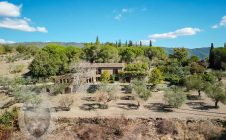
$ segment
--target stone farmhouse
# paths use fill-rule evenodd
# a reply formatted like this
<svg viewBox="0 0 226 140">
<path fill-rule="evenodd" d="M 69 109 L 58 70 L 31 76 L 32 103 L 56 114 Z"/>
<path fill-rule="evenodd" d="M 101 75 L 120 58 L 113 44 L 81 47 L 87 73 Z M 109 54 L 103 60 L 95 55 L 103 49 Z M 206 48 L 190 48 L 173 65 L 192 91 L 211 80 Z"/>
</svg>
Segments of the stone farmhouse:
<svg viewBox="0 0 226 140">
<path fill-rule="evenodd" d="M 119 81 L 120 80 L 119 73 L 121 71 L 124 69 L 125 65 L 124 63 L 80 63 L 82 64 L 75 65 L 73 68 L 72 72 L 68 74 L 60 76 L 57 76 L 53 77 L 53 80 L 55 84 L 66 84 L 65 93 L 69 93 L 78 91 L 78 88 L 88 84 L 97 84 L 100 80 L 101 75 L 104 71 L 108 71 L 111 75 L 114 75 L 115 79 L 115 81 Z"/>
</svg>

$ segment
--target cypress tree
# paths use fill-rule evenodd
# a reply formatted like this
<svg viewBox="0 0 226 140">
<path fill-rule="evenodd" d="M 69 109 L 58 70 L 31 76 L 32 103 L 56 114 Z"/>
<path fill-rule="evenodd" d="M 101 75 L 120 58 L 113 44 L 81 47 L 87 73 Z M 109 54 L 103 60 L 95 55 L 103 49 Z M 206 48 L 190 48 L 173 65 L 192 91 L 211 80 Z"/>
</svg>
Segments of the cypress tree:
<svg viewBox="0 0 226 140">
<path fill-rule="evenodd" d="M 129 42 L 128 46 L 130 47 L 133 46 L 133 43 L 130 39 Z"/>
<path fill-rule="evenodd" d="M 100 44 L 99 37 L 97 35 L 95 44 L 98 45 Z"/>
<path fill-rule="evenodd" d="M 152 47 L 152 41 L 150 40 L 149 46 Z"/>
<path fill-rule="evenodd" d="M 214 44 L 212 42 L 211 44 L 209 56 L 209 66 L 210 68 L 214 68 L 214 50 L 213 52 L 214 48 Z"/>
<path fill-rule="evenodd" d="M 140 46 L 142 46 L 142 42 L 140 40 Z"/>
<path fill-rule="evenodd" d="M 121 47 L 121 40 L 119 40 L 118 47 Z"/>
<path fill-rule="evenodd" d="M 226 41 L 224 44 L 224 48 L 226 48 Z"/>
</svg>

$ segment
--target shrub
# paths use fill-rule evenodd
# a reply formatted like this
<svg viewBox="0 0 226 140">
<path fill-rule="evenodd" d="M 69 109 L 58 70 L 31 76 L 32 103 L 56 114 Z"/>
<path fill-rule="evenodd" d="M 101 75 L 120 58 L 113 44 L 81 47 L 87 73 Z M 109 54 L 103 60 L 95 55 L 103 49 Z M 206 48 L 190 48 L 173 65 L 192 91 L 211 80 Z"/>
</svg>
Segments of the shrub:
<svg viewBox="0 0 226 140">
<path fill-rule="evenodd" d="M 217 123 L 207 122 L 199 122 L 201 123 L 197 124 L 197 126 L 199 134 L 203 135 L 206 140 L 222 140 L 226 138 L 222 136 L 224 132 L 222 127 L 216 124 Z M 194 126 L 191 127 L 195 128 Z"/>
<path fill-rule="evenodd" d="M 110 82 L 113 83 L 115 82 L 115 75 L 111 75 L 110 78 Z"/>
<path fill-rule="evenodd" d="M 54 88 L 52 94 L 54 95 L 63 94 L 65 90 L 66 86 L 65 84 L 57 84 L 53 86 L 55 87 Z"/>
<path fill-rule="evenodd" d="M 21 73 L 23 70 L 25 66 L 23 65 L 14 65 L 16 66 L 12 66 L 10 69 L 10 73 L 14 74 L 19 73 Z"/>
<path fill-rule="evenodd" d="M 123 87 L 125 88 L 124 89 L 126 93 L 132 93 L 132 86 L 131 85 L 127 85 Z"/>
<path fill-rule="evenodd" d="M 174 123 L 172 122 L 174 121 L 165 120 L 161 120 L 157 122 L 157 132 L 161 134 L 167 135 L 168 134 L 177 134 L 178 132 Z"/>
<path fill-rule="evenodd" d="M 5 52 L 5 50 L 3 46 L 0 46 L 0 55 L 4 54 Z"/>
<path fill-rule="evenodd" d="M 212 74 L 214 73 L 204 73 L 203 75 L 202 73 L 202 78 L 204 81 L 211 82 L 215 82 L 216 81 L 216 77 Z"/>
<path fill-rule="evenodd" d="M 172 89 L 174 90 L 168 91 L 166 92 L 164 96 L 164 99 L 166 102 L 167 103 L 172 107 L 174 108 L 178 108 L 185 102 L 186 98 L 186 94 L 181 91 L 183 90 L 176 88 Z"/>
<path fill-rule="evenodd" d="M 9 63 L 15 62 L 17 59 L 15 56 L 7 56 L 7 58 L 6 62 Z"/>
<path fill-rule="evenodd" d="M 149 82 L 154 84 L 154 85 L 158 84 L 162 81 L 163 77 L 161 71 L 158 69 L 156 68 L 152 70 L 150 75 L 149 78 Z"/>
<path fill-rule="evenodd" d="M 4 128 L 8 128 L 13 127 L 14 121 L 16 121 L 18 116 L 18 113 L 16 108 L 14 108 L 11 112 L 7 111 L 4 112 L 0 117 L 0 126 Z"/>
<path fill-rule="evenodd" d="M 223 71 L 216 71 L 218 70 L 212 72 L 212 74 L 219 80 L 217 81 L 221 81 L 224 76 L 225 78 L 225 73 L 224 75 Z"/>
<path fill-rule="evenodd" d="M 102 82 L 109 82 L 109 81 L 111 77 L 110 73 L 108 72 L 110 71 L 103 71 L 103 73 L 102 73 L 100 78 Z"/>
<path fill-rule="evenodd" d="M 170 82 L 171 85 L 180 85 L 181 81 L 180 83 L 181 79 L 178 75 L 171 74 L 173 75 L 170 75 L 166 76 L 165 80 L 169 82 Z"/>
<path fill-rule="evenodd" d="M 72 105 L 74 101 L 71 97 L 65 96 L 63 97 L 59 100 L 59 102 L 60 106 L 64 109 L 63 110 L 69 111 L 71 106 Z"/>
<path fill-rule="evenodd" d="M 192 64 L 191 62 L 190 69 L 191 74 L 200 73 L 204 73 L 205 69 L 203 66 L 195 62 L 193 62 Z"/>
</svg>

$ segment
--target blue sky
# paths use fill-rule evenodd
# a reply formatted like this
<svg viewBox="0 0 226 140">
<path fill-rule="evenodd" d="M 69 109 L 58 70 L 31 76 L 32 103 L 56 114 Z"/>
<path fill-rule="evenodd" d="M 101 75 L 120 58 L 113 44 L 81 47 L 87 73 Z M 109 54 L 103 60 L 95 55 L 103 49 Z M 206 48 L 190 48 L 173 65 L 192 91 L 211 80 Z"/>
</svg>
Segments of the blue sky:
<svg viewBox="0 0 226 140">
<path fill-rule="evenodd" d="M 217 46 L 223 46 L 223 43 L 226 42 L 226 0 L 11 0 L 5 1 L 0 0 L 0 42 L 4 43 L 21 42 L 28 42 L 39 41 L 46 42 L 51 41 L 74 42 L 89 42 L 94 41 L 97 34 L 102 42 L 114 42 L 119 39 L 123 41 L 128 40 L 148 42 L 149 39 L 153 40 L 155 46 L 176 47 L 184 47 L 193 48 L 209 46 L 212 41 Z"/>
</svg>

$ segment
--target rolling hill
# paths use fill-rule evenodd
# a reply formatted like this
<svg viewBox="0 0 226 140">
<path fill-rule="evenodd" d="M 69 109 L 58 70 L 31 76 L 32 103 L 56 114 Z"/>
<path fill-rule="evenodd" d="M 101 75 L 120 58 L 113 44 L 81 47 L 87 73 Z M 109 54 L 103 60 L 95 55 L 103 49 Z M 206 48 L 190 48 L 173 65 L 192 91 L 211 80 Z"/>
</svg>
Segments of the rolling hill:
<svg viewBox="0 0 226 140">
<path fill-rule="evenodd" d="M 188 49 L 190 53 L 190 56 L 195 55 L 201 58 L 202 59 L 203 59 L 209 56 L 209 54 L 210 48 L 208 47 L 202 47 L 204 48 L 200 48 Z M 165 50 L 168 54 L 172 54 L 173 53 L 173 49 L 175 48 L 171 48 L 161 47 L 165 49 Z"/>
</svg>

